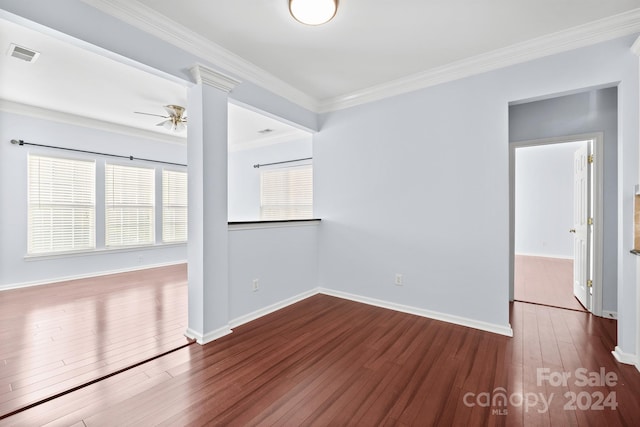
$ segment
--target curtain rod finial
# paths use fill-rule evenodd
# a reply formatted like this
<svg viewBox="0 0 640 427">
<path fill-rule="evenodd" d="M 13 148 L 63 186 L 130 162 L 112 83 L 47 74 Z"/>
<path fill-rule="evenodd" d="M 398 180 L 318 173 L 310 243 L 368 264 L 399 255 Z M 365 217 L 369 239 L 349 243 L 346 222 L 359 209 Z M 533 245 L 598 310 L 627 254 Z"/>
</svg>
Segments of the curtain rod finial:
<svg viewBox="0 0 640 427">
<path fill-rule="evenodd" d="M 23 145 L 24 143 L 24 141 L 22 140 L 18 140 L 12 139 L 10 142 L 15 145 L 16 144 Z"/>
</svg>

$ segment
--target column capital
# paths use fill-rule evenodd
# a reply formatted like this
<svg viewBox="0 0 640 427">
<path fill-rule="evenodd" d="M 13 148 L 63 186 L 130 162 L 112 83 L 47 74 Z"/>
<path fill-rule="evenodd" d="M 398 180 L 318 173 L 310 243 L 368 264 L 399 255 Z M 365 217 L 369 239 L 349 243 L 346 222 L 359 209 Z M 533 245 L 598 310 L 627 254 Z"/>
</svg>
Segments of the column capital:
<svg viewBox="0 0 640 427">
<path fill-rule="evenodd" d="M 227 92 L 229 92 L 242 82 L 227 75 L 221 73 L 201 64 L 197 63 L 189 69 L 197 84 L 204 84 L 221 90 Z"/>
</svg>

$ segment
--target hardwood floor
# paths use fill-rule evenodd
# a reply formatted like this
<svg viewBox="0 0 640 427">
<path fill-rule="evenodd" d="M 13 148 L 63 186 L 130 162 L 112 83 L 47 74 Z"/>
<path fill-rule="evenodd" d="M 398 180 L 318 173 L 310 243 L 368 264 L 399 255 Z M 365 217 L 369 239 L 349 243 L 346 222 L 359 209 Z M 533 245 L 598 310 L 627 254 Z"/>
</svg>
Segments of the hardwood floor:
<svg viewBox="0 0 640 427">
<path fill-rule="evenodd" d="M 575 310 L 586 311 L 573 294 L 573 260 L 543 257 L 515 255 L 514 272 L 514 294 L 515 300 L 571 309 Z"/>
<path fill-rule="evenodd" d="M 319 294 L 235 329 L 233 333 L 207 345 L 187 347 L 5 419 L 0 425 L 75 425 L 79 426 L 146 425 L 275 425 L 296 426 L 301 425 L 494 426 L 539 426 L 562 425 L 601 426 L 632 426 L 640 424 L 640 374 L 634 367 L 617 363 L 610 353 L 616 342 L 616 321 L 594 317 L 587 313 L 516 302 L 511 307 L 511 321 L 515 337 L 507 337 L 327 296 Z M 579 369 L 609 378 L 606 385 L 582 385 Z M 570 373 L 566 386 L 553 382 L 564 373 Z M 576 409 L 563 408 L 572 402 L 570 392 L 576 393 Z M 501 390 L 510 403 L 501 407 L 499 397 Z M 542 400 L 552 402 L 544 407 Z"/>
<path fill-rule="evenodd" d="M 186 328 L 186 265 L 179 265 L 72 281 L 0 292 L 0 416 L 107 375 L 188 343 L 184 335 Z"/>
</svg>

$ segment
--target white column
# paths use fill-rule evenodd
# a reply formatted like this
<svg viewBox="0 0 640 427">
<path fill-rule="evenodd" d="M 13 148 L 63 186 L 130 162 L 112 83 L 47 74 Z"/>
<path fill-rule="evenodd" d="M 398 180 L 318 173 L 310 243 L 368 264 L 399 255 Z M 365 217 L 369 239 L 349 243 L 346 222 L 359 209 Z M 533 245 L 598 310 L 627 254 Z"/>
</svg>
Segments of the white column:
<svg viewBox="0 0 640 427">
<path fill-rule="evenodd" d="M 633 361 L 628 363 L 634 363 L 638 371 L 640 371 L 640 257 L 637 257 L 636 262 L 636 266 L 635 289 L 636 293 L 635 310 L 635 339 L 635 356 Z M 618 337 L 625 331 L 622 330 L 622 324 L 621 313 L 624 314 L 624 309 L 621 309 L 622 304 L 621 303 L 622 299 L 620 294 L 622 290 L 618 289 Z M 636 56 L 640 57 L 640 37 L 638 37 L 630 49 Z M 617 345 L 614 351 L 614 356 L 619 359 L 615 353 L 621 350 Z M 640 165 L 640 158 L 637 158 L 638 165 Z M 639 174 L 637 183 L 640 183 L 640 176 Z M 640 80 L 640 73 L 639 71 L 638 79 Z M 620 159 L 618 159 L 618 164 L 620 164 Z M 640 68 L 640 60 L 639 62 L 639 70 Z M 618 114 L 621 114 L 619 109 Z"/>
<path fill-rule="evenodd" d="M 190 69 L 197 83 L 188 91 L 188 199 L 189 203 L 188 220 L 188 325 L 186 335 L 201 344 L 207 343 L 231 332 L 229 325 L 228 291 L 228 220 L 227 197 L 227 135 L 228 93 L 240 82 L 199 64 Z"/>
<path fill-rule="evenodd" d="M 619 126 L 618 145 L 618 296 L 618 313 L 617 344 L 613 352 L 614 357 L 621 363 L 634 364 L 640 371 L 640 259 L 636 256 L 628 254 L 633 245 L 633 229 L 634 225 L 633 208 L 635 193 L 631 188 L 640 182 L 639 168 L 640 158 L 633 141 L 637 141 L 638 129 L 632 135 Z M 637 102 L 640 79 L 640 62 L 639 60 L 635 82 L 625 81 L 618 88 L 618 114 L 623 120 L 637 120 L 638 106 Z M 629 97 L 629 87 L 635 88 L 633 107 L 627 108 L 630 102 L 625 102 L 625 96 Z M 640 37 L 638 37 L 630 49 L 636 56 L 640 56 Z M 636 171 L 633 177 L 633 184 L 628 177 L 629 171 Z M 633 269 L 633 283 L 630 279 L 628 272 Z"/>
</svg>

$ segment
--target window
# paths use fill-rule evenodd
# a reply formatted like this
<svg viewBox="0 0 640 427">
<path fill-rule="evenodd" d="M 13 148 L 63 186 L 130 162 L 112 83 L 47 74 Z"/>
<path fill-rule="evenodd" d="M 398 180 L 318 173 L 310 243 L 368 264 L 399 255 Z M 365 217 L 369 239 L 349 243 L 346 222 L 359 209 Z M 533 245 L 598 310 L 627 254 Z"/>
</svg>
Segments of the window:
<svg viewBox="0 0 640 427">
<path fill-rule="evenodd" d="M 89 161 L 29 155 L 28 160 L 28 254 L 39 254 L 95 249 L 95 161 Z"/>
<path fill-rule="evenodd" d="M 168 170 L 162 170 L 162 195 L 163 199 L 162 214 L 162 240 L 167 243 L 176 242 L 183 242 L 187 241 L 187 202 L 188 198 L 187 193 L 187 173 L 183 172 Z"/>
<path fill-rule="evenodd" d="M 312 164 L 300 166 L 263 170 L 260 175 L 261 193 L 261 220 L 311 219 L 313 215 L 313 181 Z"/>
<path fill-rule="evenodd" d="M 105 243 L 106 247 L 121 246 L 131 246 L 151 244 L 155 242 L 155 224 L 154 220 L 155 200 L 155 169 L 117 165 L 106 163 L 105 168 L 105 199 L 106 219 L 105 224 L 106 230 Z"/>
</svg>

